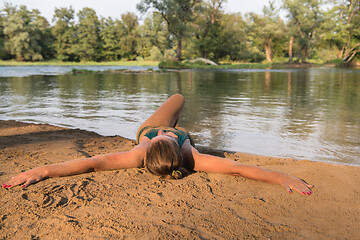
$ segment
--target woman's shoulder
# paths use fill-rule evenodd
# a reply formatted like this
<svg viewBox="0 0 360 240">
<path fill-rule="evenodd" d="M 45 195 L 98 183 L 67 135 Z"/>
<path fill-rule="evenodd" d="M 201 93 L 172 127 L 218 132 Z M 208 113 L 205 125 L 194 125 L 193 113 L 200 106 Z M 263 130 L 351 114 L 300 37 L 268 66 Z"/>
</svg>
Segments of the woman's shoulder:
<svg viewBox="0 0 360 240">
<path fill-rule="evenodd" d="M 130 153 L 132 157 L 137 158 L 139 160 L 141 160 L 142 162 L 146 155 L 146 151 L 148 144 L 147 140 L 143 141 L 137 145 L 132 149 L 128 152 Z"/>
<path fill-rule="evenodd" d="M 136 143 L 138 144 L 142 142 L 142 140 L 146 134 L 150 131 L 154 131 L 157 127 L 153 126 L 146 126 L 139 128 L 139 129 L 137 133 L 136 139 Z"/>
</svg>

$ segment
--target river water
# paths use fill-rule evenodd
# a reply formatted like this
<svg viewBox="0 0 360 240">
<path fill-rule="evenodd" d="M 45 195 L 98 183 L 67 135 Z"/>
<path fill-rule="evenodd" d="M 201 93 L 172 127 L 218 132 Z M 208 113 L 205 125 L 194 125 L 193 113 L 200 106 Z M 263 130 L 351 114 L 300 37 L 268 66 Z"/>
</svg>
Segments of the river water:
<svg viewBox="0 0 360 240">
<path fill-rule="evenodd" d="M 119 135 L 135 140 L 136 129 L 165 100 L 174 93 L 182 93 L 187 100 L 179 123 L 190 131 L 198 145 L 227 150 L 244 152 L 271 156 L 360 165 L 360 70 L 352 69 L 324 68 L 265 70 L 200 70 L 163 73 L 98 73 L 70 74 L 73 67 L 51 66 L 38 66 L 34 67 L 0 67 L 0 120 L 16 120 L 35 123 L 44 123 L 73 128 L 78 128 L 93 131 L 103 135 Z M 124 68 L 139 70 L 156 67 L 88 67 L 79 68 L 98 70 L 110 70 Z"/>
</svg>

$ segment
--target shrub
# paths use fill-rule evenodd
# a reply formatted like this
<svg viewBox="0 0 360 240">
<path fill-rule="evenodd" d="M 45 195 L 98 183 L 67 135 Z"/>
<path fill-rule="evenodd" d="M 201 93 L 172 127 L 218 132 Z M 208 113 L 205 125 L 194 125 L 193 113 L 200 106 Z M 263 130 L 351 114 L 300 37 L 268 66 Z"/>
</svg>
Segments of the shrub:
<svg viewBox="0 0 360 240">
<path fill-rule="evenodd" d="M 180 62 L 176 61 L 163 61 L 159 63 L 158 67 L 161 68 L 178 69 L 186 68 L 185 67 L 185 65 Z"/>
<path fill-rule="evenodd" d="M 172 49 L 166 49 L 164 53 L 164 61 L 176 61 L 176 54 L 174 50 Z"/>
<path fill-rule="evenodd" d="M 163 56 L 160 50 L 155 46 L 154 45 L 150 51 L 150 55 L 149 59 L 153 61 L 161 61 L 163 60 Z"/>
</svg>

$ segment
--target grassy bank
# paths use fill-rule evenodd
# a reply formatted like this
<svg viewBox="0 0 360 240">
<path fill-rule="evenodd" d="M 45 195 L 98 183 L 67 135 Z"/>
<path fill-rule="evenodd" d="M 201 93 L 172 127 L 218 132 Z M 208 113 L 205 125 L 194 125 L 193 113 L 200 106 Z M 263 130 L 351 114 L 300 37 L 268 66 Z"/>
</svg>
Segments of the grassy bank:
<svg viewBox="0 0 360 240">
<path fill-rule="evenodd" d="M 159 62 L 159 68 L 164 69 L 268 69 L 273 68 L 271 69 L 282 68 L 304 68 L 318 66 L 335 66 L 335 64 L 327 64 L 311 63 L 299 64 L 291 63 L 293 64 L 285 63 L 221 63 L 218 65 L 212 65 L 206 64 L 202 62 L 196 62 L 192 63 L 187 61 L 181 62 L 173 61 L 167 62 Z"/>
<path fill-rule="evenodd" d="M 12 60 L 8 61 L 0 61 L 0 66 L 43 66 L 47 65 L 60 66 L 125 66 L 158 66 L 164 69 L 263 69 L 268 68 L 272 66 L 272 64 L 252 63 L 223 63 L 217 66 L 207 65 L 199 62 L 193 63 L 189 63 L 188 61 L 180 62 L 173 62 L 143 61 L 125 61 L 103 62 L 95 62 L 91 61 L 85 62 L 65 62 L 53 60 L 49 61 L 33 62 L 20 62 Z"/>
<path fill-rule="evenodd" d="M 160 63 L 156 61 L 119 61 L 99 62 L 88 61 L 86 62 L 65 62 L 53 60 L 49 61 L 33 62 L 21 62 L 10 60 L 12 61 L 1 61 L 0 59 L 0 66 L 42 66 L 46 65 L 63 66 L 116 66 L 156 66 Z"/>
<path fill-rule="evenodd" d="M 303 63 L 274 62 L 272 63 L 235 63 L 237 62 L 229 63 L 221 63 L 218 65 L 210 65 L 203 62 L 191 62 L 187 61 L 179 62 L 175 61 L 159 62 L 159 68 L 164 69 L 275 69 L 300 68 L 323 67 L 345 67 L 358 68 L 360 65 L 360 63 L 355 62 L 347 64 L 345 64 L 340 60 L 326 61 L 328 62 L 313 61 L 309 60 L 309 62 Z"/>
<path fill-rule="evenodd" d="M 223 62 L 216 66 L 207 64 L 202 62 L 197 62 L 191 63 L 188 61 L 179 62 L 177 61 L 166 61 L 161 62 L 155 61 L 120 61 L 98 62 L 89 61 L 75 62 L 65 62 L 54 60 L 49 61 L 33 62 L 20 62 L 12 60 L 6 61 L 0 60 L 0 66 L 43 66 L 47 65 L 60 66 L 125 66 L 157 66 L 162 69 L 266 69 L 273 68 L 271 69 L 282 68 L 303 68 L 321 66 L 328 66 L 332 67 L 337 66 L 343 67 L 342 61 L 317 62 L 313 61 L 303 64 L 295 64 L 297 63 L 290 64 L 286 62 L 280 63 L 249 63 Z M 349 65 L 355 67 L 360 65 L 360 63 Z"/>
</svg>

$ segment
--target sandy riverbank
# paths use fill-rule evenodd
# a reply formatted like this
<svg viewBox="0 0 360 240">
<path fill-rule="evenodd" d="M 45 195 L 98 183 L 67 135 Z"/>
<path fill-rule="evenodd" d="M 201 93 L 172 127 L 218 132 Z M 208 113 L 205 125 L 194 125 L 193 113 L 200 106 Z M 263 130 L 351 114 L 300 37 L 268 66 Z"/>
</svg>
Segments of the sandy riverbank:
<svg viewBox="0 0 360 240">
<path fill-rule="evenodd" d="M 250 164 L 260 165 L 265 168 L 285 172 L 306 180 L 315 186 L 312 196 L 305 196 L 295 193 L 289 194 L 281 186 L 271 185 L 237 177 L 215 174 L 195 173 L 179 181 L 160 180 L 143 169 L 133 169 L 91 173 L 68 177 L 48 179 L 26 188 L 1 189 L 0 212 L 0 239 L 200 239 L 360 239 L 360 180 L 359 167 L 275 158 L 238 153 L 224 153 L 207 149 L 200 149 L 209 153 L 218 154 Z M 91 132 L 67 129 L 48 125 L 38 125 L 7 121 L 0 121 L 0 182 L 3 183 L 19 172 L 42 165 L 60 162 L 81 157 L 87 157 L 104 153 L 128 150 L 134 145 L 133 141 L 118 136 L 112 137 L 103 137 Z"/>
</svg>

